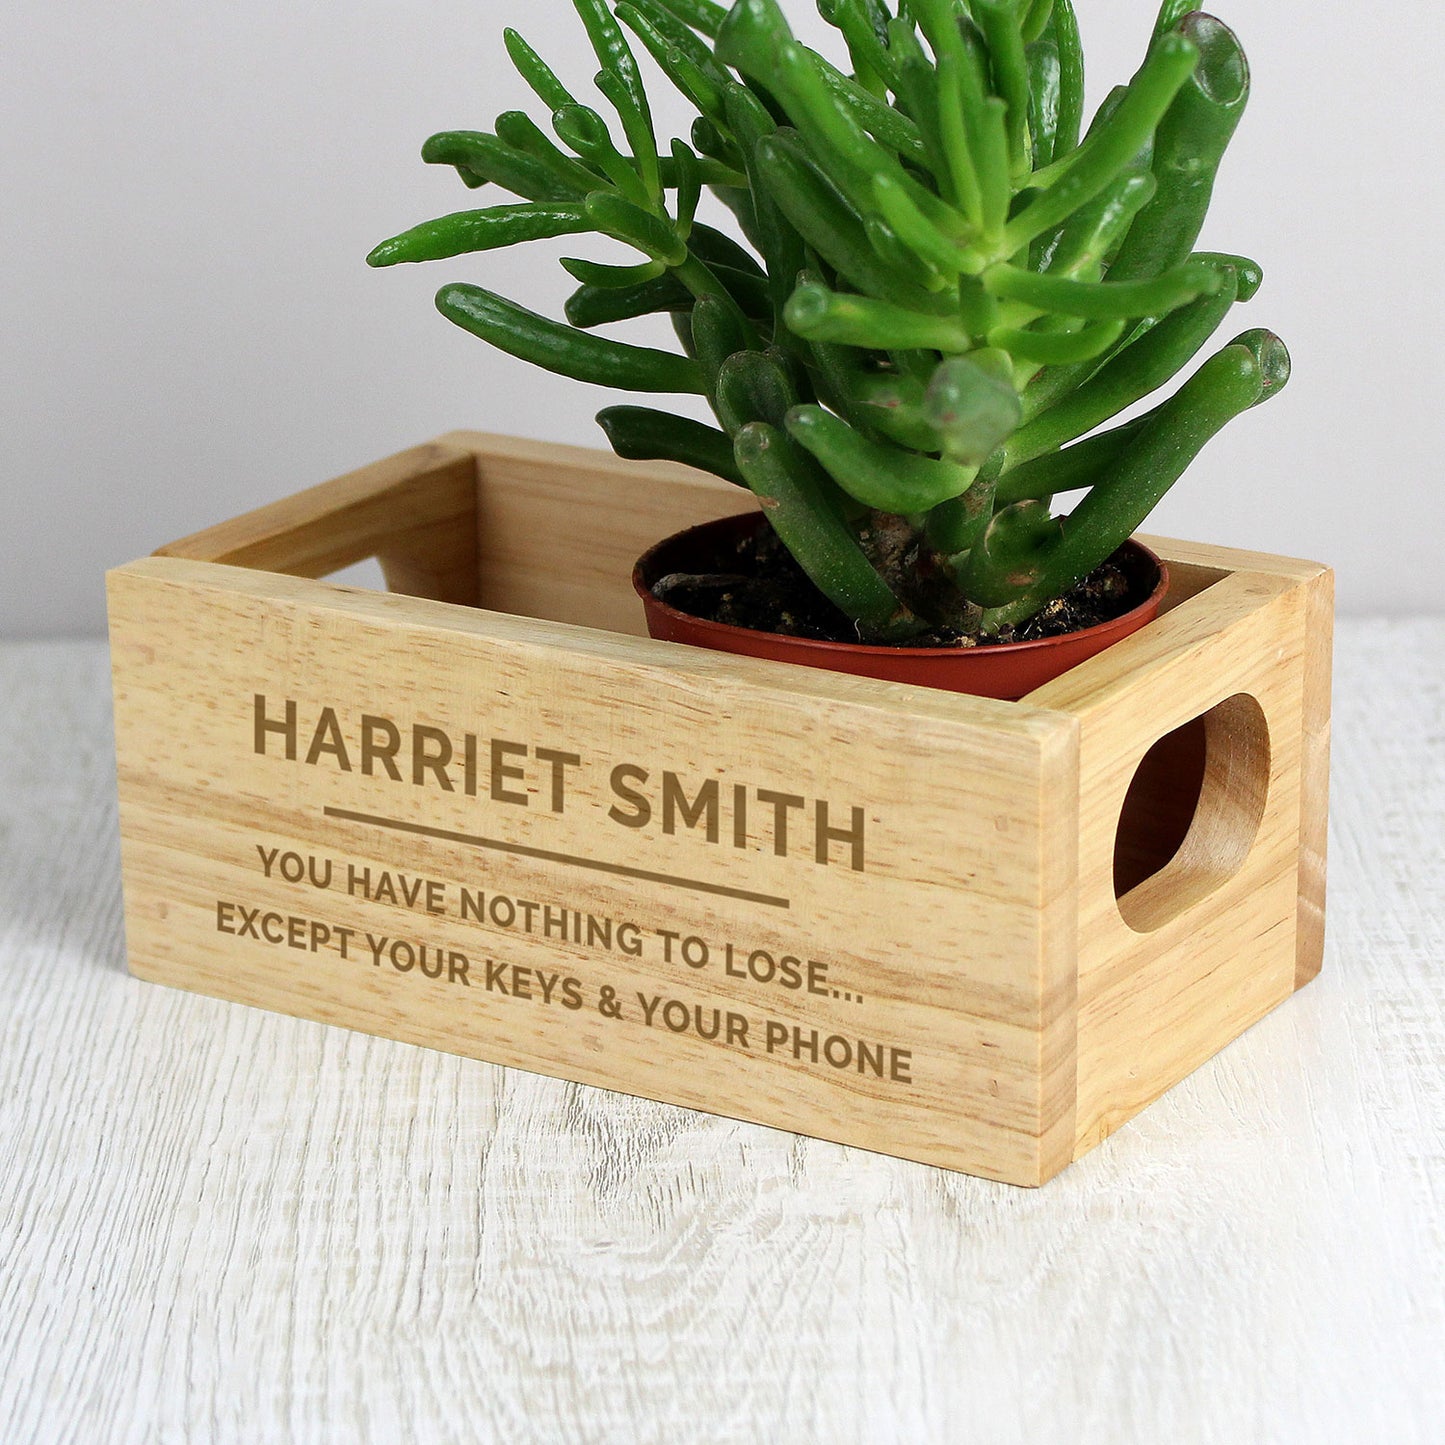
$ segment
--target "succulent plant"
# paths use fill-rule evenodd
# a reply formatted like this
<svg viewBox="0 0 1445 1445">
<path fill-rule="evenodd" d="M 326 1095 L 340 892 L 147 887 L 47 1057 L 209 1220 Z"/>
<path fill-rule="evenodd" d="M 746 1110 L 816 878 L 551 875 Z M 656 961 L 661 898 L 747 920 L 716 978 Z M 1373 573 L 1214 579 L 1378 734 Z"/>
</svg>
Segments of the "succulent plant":
<svg viewBox="0 0 1445 1445">
<path fill-rule="evenodd" d="M 629 243 L 643 258 L 633 266 L 564 259 L 577 285 L 562 324 L 472 284 L 445 285 L 436 298 L 443 315 L 506 352 L 572 378 L 630 391 L 705 396 L 719 425 L 634 405 L 610 406 L 597 418 L 620 456 L 679 459 L 752 489 L 785 547 L 866 640 L 903 642 L 941 624 L 984 640 L 1020 623 L 1094 570 L 1131 534 L 1215 432 L 1286 383 L 1289 354 L 1269 331 L 1248 331 L 1205 360 L 1171 396 L 1124 423 L 1100 429 L 1178 375 L 1262 277 L 1242 256 L 1193 252 L 1221 157 L 1248 98 L 1249 68 L 1235 36 L 1220 20 L 1165 0 L 1140 70 L 1107 97 L 1083 135 L 1083 59 L 1072 0 L 896 0 L 818 0 L 848 57 L 842 69 L 795 39 L 777 0 L 573 0 L 602 69 L 595 80 L 619 127 L 574 97 L 518 33 L 505 31 L 510 59 L 550 113 L 555 142 L 521 110 L 498 115 L 493 132 L 444 131 L 425 142 L 423 159 L 453 166 L 469 187 L 497 184 L 521 200 L 428 221 L 374 248 L 371 265 L 435 259 L 590 231 Z M 637 60 L 624 26 L 699 112 L 689 138 L 660 149 Z M 637 346 L 595 334 L 606 323 L 670 312 L 682 353 Z M 730 210 L 746 244 L 696 216 L 704 190 Z M 1080 493 L 1064 516 L 1051 502 Z"/>
</svg>

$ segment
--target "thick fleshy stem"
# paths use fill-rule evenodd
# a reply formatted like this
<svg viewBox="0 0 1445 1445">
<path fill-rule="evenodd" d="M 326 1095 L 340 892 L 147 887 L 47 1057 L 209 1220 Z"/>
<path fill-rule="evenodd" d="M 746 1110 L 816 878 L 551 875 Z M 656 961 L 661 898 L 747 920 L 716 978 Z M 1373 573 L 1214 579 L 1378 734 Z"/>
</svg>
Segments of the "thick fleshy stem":
<svg viewBox="0 0 1445 1445">
<path fill-rule="evenodd" d="M 862 550 L 833 495 L 833 485 L 825 472 L 789 436 L 766 423 L 756 422 L 743 427 L 735 439 L 736 461 L 751 490 L 756 494 L 771 525 L 819 590 L 857 623 L 864 640 L 900 642 L 919 633 L 926 626 L 895 596 Z"/>
</svg>

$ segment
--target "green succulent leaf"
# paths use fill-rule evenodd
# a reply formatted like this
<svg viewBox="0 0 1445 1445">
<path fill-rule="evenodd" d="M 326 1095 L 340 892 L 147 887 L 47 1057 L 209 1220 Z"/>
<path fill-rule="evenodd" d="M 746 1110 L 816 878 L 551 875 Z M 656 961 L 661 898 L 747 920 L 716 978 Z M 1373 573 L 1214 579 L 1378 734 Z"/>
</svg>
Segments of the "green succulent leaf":
<svg viewBox="0 0 1445 1445">
<path fill-rule="evenodd" d="M 925 161 L 925 148 L 918 126 L 895 108 L 869 92 L 820 58 L 815 58 L 814 65 L 824 86 L 837 105 L 848 114 L 853 122 L 881 145 L 916 163 Z"/>
<path fill-rule="evenodd" d="M 624 0 L 616 9 L 619 20 L 623 20 L 624 9 L 643 19 L 663 41 L 720 85 L 725 82 L 726 76 L 714 57 L 709 43 L 697 33 L 697 29 L 683 20 L 661 0 Z"/>
<path fill-rule="evenodd" d="M 1136 216 L 1155 194 L 1158 184 L 1147 169 L 1130 169 L 1120 176 L 1060 227 L 1040 269 L 1052 274 L 1095 281 L 1105 274 L 1106 262 L 1131 227 Z"/>
<path fill-rule="evenodd" d="M 1156 39 L 1174 30 L 1182 19 L 1199 8 L 1193 0 L 1163 0 L 1155 22 L 1154 35 Z"/>
<path fill-rule="evenodd" d="M 702 191 L 702 178 L 699 158 L 682 140 L 673 140 L 672 145 L 671 166 L 675 173 L 677 190 L 675 224 L 677 234 L 685 240 L 691 232 Z"/>
<path fill-rule="evenodd" d="M 742 178 L 733 184 L 741 198 L 749 198 L 746 179 L 746 162 L 741 150 L 723 125 L 715 123 L 704 116 L 698 116 L 690 126 L 690 137 L 693 145 L 700 155 L 714 160 Z M 724 106 L 726 106 L 726 88 L 724 88 Z"/>
<path fill-rule="evenodd" d="M 700 298 L 692 309 L 691 332 L 697 356 L 710 382 L 714 382 L 723 365 L 732 354 L 749 349 L 750 341 L 745 321 L 738 308 L 719 295 Z M 709 394 L 716 388 L 710 385 Z"/>
<path fill-rule="evenodd" d="M 943 449 L 943 440 L 929 423 L 924 411 L 925 383 L 916 376 L 895 371 L 881 372 L 854 372 L 850 375 L 847 395 L 856 423 L 910 450 L 925 453 L 937 453 Z M 845 348 L 834 349 L 849 355 Z"/>
<path fill-rule="evenodd" d="M 693 29 L 710 38 L 715 38 L 727 13 L 727 9 L 711 0 L 657 0 L 660 6 Z"/>
<path fill-rule="evenodd" d="M 620 405 L 602 409 L 596 418 L 617 455 L 627 460 L 671 460 L 709 472 L 739 486 L 747 486 L 735 459 L 732 439 L 724 432 L 695 420 L 639 406 Z"/>
<path fill-rule="evenodd" d="M 911 349 L 963 350 L 971 345 L 971 338 L 957 317 L 922 314 L 891 302 L 832 291 L 819 283 L 800 284 L 785 307 L 784 319 L 792 331 L 803 338 L 880 350 Z"/>
<path fill-rule="evenodd" d="M 636 247 L 654 259 L 670 266 L 679 266 L 686 260 L 687 246 L 672 225 L 618 195 L 603 191 L 596 191 L 585 200 L 583 208 L 588 221 L 592 227 Z"/>
<path fill-rule="evenodd" d="M 971 0 L 971 10 L 987 42 L 997 94 L 1006 104 L 1006 130 L 1011 166 L 1016 173 L 1025 169 L 1028 161 L 1027 148 L 1030 78 L 1025 52 L 1025 43 L 1017 0 Z"/>
<path fill-rule="evenodd" d="M 913 92 L 935 123 L 942 163 L 938 177 L 950 198 L 976 229 L 983 227 L 985 210 L 979 159 L 975 152 L 984 128 L 983 104 L 984 96 L 968 60 L 956 52 L 946 52 L 937 63 L 936 86 L 929 90 L 927 67 L 917 63 L 909 68 Z"/>
<path fill-rule="evenodd" d="M 1051 35 L 1058 47 L 1059 61 L 1059 111 L 1053 158 L 1060 159 L 1074 150 L 1079 142 L 1085 100 L 1084 83 L 1084 62 L 1078 26 L 1072 0 L 1056 0 L 1045 33 Z"/>
<path fill-rule="evenodd" d="M 975 151 L 981 197 L 981 228 L 987 241 L 1001 247 L 1006 243 L 996 238 L 1002 237 L 1011 199 L 1009 146 L 1006 129 L 1007 107 L 999 97 L 989 96 L 983 102 Z M 1019 242 L 1026 246 L 1029 237 Z"/>
<path fill-rule="evenodd" d="M 580 197 L 608 184 L 604 175 L 562 152 L 524 111 L 508 111 L 499 115 L 494 123 L 498 137 L 513 149 L 534 159 L 571 193 Z"/>
<path fill-rule="evenodd" d="M 744 86 L 731 83 L 725 93 L 728 123 L 744 154 L 752 203 L 754 231 L 750 237 L 764 257 L 775 309 L 779 312 L 792 288 L 793 279 L 806 263 L 805 249 L 801 236 L 775 199 L 774 189 L 780 179 L 767 171 L 767 155 L 761 149 L 763 143 L 776 134 L 776 123 L 756 96 Z"/>
<path fill-rule="evenodd" d="M 709 265 L 720 266 L 748 273 L 764 281 L 767 274 L 754 255 L 729 235 L 703 223 L 695 223 L 689 236 L 689 246 L 696 255 Z"/>
<path fill-rule="evenodd" d="M 1028 70 L 1028 128 L 1031 146 L 1031 162 L 1036 168 L 1048 165 L 1055 156 L 1059 128 L 1061 89 L 1061 67 L 1057 40 L 1047 38 L 1029 44 L 1026 55 Z"/>
<path fill-rule="evenodd" d="M 1045 501 L 1054 496 L 1092 486 L 1135 438 L 1152 416 L 1152 412 L 1114 428 L 1097 434 L 1004 472 L 998 479 L 996 494 L 1001 504 L 1032 499 Z"/>
<path fill-rule="evenodd" d="M 1053 0 L 1031 0 L 1031 3 L 1022 4 L 1020 22 L 1022 37 L 1026 44 L 1031 44 L 1037 41 L 1049 24 L 1053 11 Z"/>
<path fill-rule="evenodd" d="M 632 5 L 622 4 L 617 7 L 617 17 L 638 36 L 659 67 L 681 93 L 706 117 L 719 121 L 725 113 L 721 81 L 662 33 L 653 22 Z"/>
<path fill-rule="evenodd" d="M 586 192 L 562 180 L 551 168 L 493 135 L 483 132 L 454 131 L 438 133 L 429 138 L 422 147 L 422 160 L 428 163 L 453 166 L 470 187 L 494 183 L 527 200 L 546 201 L 577 199 Z"/>
<path fill-rule="evenodd" d="M 913 454 L 864 438 L 845 422 L 816 404 L 798 406 L 786 415 L 787 433 L 816 458 L 845 492 L 868 507 L 895 515 L 926 512 L 947 499 L 962 495 L 972 483 L 976 471 L 952 462 Z"/>
<path fill-rule="evenodd" d="M 571 0 L 582 21 L 597 59 L 605 72 L 616 77 L 622 88 L 625 106 L 643 123 L 651 137 L 651 111 L 645 88 L 633 53 L 606 0 Z"/>
<path fill-rule="evenodd" d="M 435 300 L 439 311 L 457 325 L 515 357 L 572 379 L 626 391 L 706 394 L 704 373 L 695 361 L 674 354 L 597 337 L 545 318 L 482 288 L 457 282 L 442 288 Z"/>
<path fill-rule="evenodd" d="M 1012 256 L 1040 234 L 1064 221 L 1070 214 L 1105 188 L 1153 136 L 1154 130 L 1199 61 L 1198 47 L 1183 35 L 1170 34 L 1156 44 L 1112 115 L 1081 147 L 1061 162 L 1063 169 L 1048 187 L 1010 221 L 1004 231 L 1003 254 Z"/>
<path fill-rule="evenodd" d="M 655 313 L 690 310 L 694 300 L 692 293 L 671 275 L 664 275 L 631 287 L 619 288 L 582 285 L 568 299 L 565 306 L 566 318 L 572 326 L 585 329 Z"/>
<path fill-rule="evenodd" d="M 1015 610 L 996 620 L 1020 621 L 1050 597 L 1060 595 L 1106 560 L 1139 526 L 1209 440 L 1233 418 L 1277 393 L 1288 381 L 1291 361 L 1282 342 L 1270 332 L 1258 330 L 1245 333 L 1206 361 L 1178 391 L 1143 422 L 1133 438 L 1064 521 L 1058 539 L 1048 546 L 1034 582 L 1010 602 Z"/>
<path fill-rule="evenodd" d="M 963 54 L 963 43 L 960 35 L 959 10 L 951 0 L 911 0 L 907 7 L 909 16 L 923 34 L 936 57 L 952 54 L 959 57 Z"/>
<path fill-rule="evenodd" d="M 639 110 L 625 79 L 615 71 L 603 69 L 595 78 L 596 87 L 610 102 L 620 118 L 626 138 L 632 151 L 632 161 L 648 200 L 655 200 L 662 192 L 661 168 L 650 116 Z"/>
<path fill-rule="evenodd" d="M 897 90 L 897 71 L 894 59 L 886 45 L 886 28 L 889 17 L 881 5 L 871 4 L 866 0 L 835 0 L 825 17 L 844 34 L 856 74 L 874 76 L 882 88 Z"/>
<path fill-rule="evenodd" d="M 424 223 L 381 243 L 368 254 L 367 263 L 374 267 L 447 258 L 466 253 L 492 250 L 532 240 L 555 237 L 595 229 L 584 204 L 556 202 L 531 202 L 456 213 Z"/>
<path fill-rule="evenodd" d="M 859 213 L 816 166 L 796 136 L 781 131 L 758 142 L 756 150 L 759 174 L 767 177 L 768 194 L 784 217 L 827 264 L 866 294 L 924 312 L 940 313 L 940 302 L 914 280 L 882 261 L 871 242 Z"/>
<path fill-rule="evenodd" d="M 993 328 L 988 335 L 990 346 L 1006 351 L 1019 360 L 1042 366 L 1054 366 L 1084 363 L 1103 356 L 1124 333 L 1125 319 L 1095 321 L 1069 331 L 1020 329 L 1002 326 Z"/>
<path fill-rule="evenodd" d="M 880 175 L 874 179 L 874 196 L 881 214 L 894 235 L 911 250 L 918 260 L 949 279 L 957 278 L 962 266 L 960 240 L 971 239 L 970 232 L 963 232 L 953 240 L 924 213 L 908 190 L 892 176 Z"/>
<path fill-rule="evenodd" d="M 1026 304 L 1042 313 L 1048 312 L 1090 319 L 1124 319 L 1149 315 L 1161 316 L 1201 296 L 1216 293 L 1224 281 L 1221 269 L 1206 262 L 1185 263 L 1149 280 L 1090 283 L 1062 276 L 1042 275 L 1003 262 L 982 273 L 984 288 L 993 296 Z"/>
<path fill-rule="evenodd" d="M 550 112 L 576 103 L 575 99 L 547 65 L 518 32 L 507 27 L 503 33 L 505 46 L 514 66 L 523 79 L 545 105 Z"/>
<path fill-rule="evenodd" d="M 1110 266 L 1111 274 L 1121 280 L 1155 275 L 1188 255 L 1202 228 L 1220 163 L 1247 104 L 1250 80 L 1248 64 L 1236 36 L 1221 22 L 1205 14 L 1189 14 L 1178 26 L 1178 32 L 1196 46 L 1200 56 L 1198 67 L 1176 96 L 1157 127 L 1150 168 L 1157 183 L 1155 193 L 1139 213 Z"/>
<path fill-rule="evenodd" d="M 738 350 L 726 358 L 718 370 L 716 386 L 718 418 L 730 435 L 735 435 L 750 422 L 765 422 L 781 428 L 789 411 L 799 400 L 796 387 L 781 353 Z"/>
<path fill-rule="evenodd" d="M 1236 281 L 1236 301 L 1247 302 L 1253 299 L 1263 282 L 1263 271 L 1259 264 L 1249 258 L 1234 253 L 1195 253 L 1195 261 L 1208 262 L 1227 272 L 1233 271 Z"/>
<path fill-rule="evenodd" d="M 664 275 L 667 269 L 661 261 L 651 261 L 625 266 L 596 262 L 575 258 L 562 258 L 561 264 L 568 274 L 581 283 L 595 288 L 618 289 L 629 289 Z"/>
<path fill-rule="evenodd" d="M 552 116 L 553 129 L 560 139 L 588 164 L 607 177 L 626 199 L 641 208 L 647 207 L 653 198 L 635 166 L 617 149 L 605 120 L 592 107 L 575 104 L 558 109 Z"/>
<path fill-rule="evenodd" d="M 1220 288 L 1171 313 L 1089 375 L 1066 379 L 1061 395 L 1046 409 L 1025 422 L 1007 443 L 1010 465 L 1039 456 L 1086 434 L 1168 382 L 1189 362 L 1219 326 L 1237 296 L 1237 274 L 1227 267 Z M 1028 411 L 1030 398 L 1025 393 L 1025 406 Z"/>
<path fill-rule="evenodd" d="M 944 359 L 934 372 L 923 398 L 923 416 L 942 440 L 945 455 L 966 466 L 978 468 L 1017 427 L 1021 418 L 1021 400 L 1013 385 L 1009 358 L 999 353 L 981 353 Z"/>
</svg>

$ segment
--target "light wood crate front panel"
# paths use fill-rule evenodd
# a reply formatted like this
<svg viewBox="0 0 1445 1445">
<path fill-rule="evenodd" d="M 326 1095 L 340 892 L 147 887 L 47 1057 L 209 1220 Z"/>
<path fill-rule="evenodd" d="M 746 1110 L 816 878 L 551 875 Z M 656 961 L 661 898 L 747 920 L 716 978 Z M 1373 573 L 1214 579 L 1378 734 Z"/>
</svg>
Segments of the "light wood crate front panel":
<svg viewBox="0 0 1445 1445">
<path fill-rule="evenodd" d="M 635 556 L 665 533 L 749 506 L 750 497 L 688 469 L 473 432 L 455 432 L 176 543 L 110 575 L 110 600 L 130 966 L 143 978 L 1028 1185 L 1050 1178 L 1318 971 L 1323 927 L 1332 575 L 1316 563 L 1150 538 L 1172 570 L 1160 619 L 1015 705 L 649 642 L 627 577 Z M 1178 728 L 1194 734 L 1207 790 L 1195 808 L 1177 748 L 1140 770 L 1154 743 Z M 391 595 L 305 580 L 372 554 L 381 558 Z M 1160 847 L 1170 819 L 1189 830 L 1176 856 L 1136 886 L 1118 881 Z M 1138 772 L 1157 790 L 1140 819 L 1126 813 Z"/>
<path fill-rule="evenodd" d="M 249 1003 L 1018 1182 L 1037 1184 L 1073 1152 L 1074 871 L 1077 723 L 1063 714 L 707 654 L 613 634 L 172 557 L 155 557 L 112 573 L 110 592 L 129 956 L 138 975 Z"/>
</svg>

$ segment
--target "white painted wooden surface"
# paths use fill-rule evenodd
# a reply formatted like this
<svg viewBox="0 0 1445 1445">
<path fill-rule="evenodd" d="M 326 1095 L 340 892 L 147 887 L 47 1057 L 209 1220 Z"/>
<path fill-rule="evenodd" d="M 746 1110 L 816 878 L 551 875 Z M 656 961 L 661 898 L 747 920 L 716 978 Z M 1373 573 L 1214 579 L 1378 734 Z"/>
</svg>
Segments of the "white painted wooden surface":
<svg viewBox="0 0 1445 1445">
<path fill-rule="evenodd" d="M 1043 1191 L 1028 1192 L 142 985 L 124 973 L 105 652 L 95 643 L 0 647 L 0 1442 L 789 1441 L 1441 1441 L 1445 1427 L 1445 621 L 1342 625 L 1338 649 L 1329 945 L 1323 977 Z"/>
</svg>

